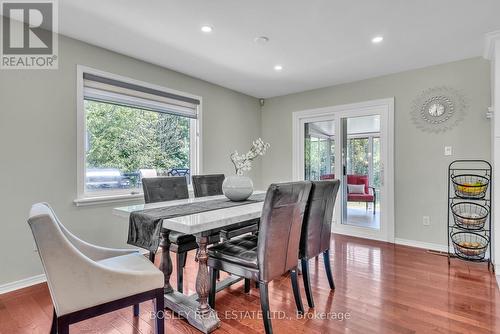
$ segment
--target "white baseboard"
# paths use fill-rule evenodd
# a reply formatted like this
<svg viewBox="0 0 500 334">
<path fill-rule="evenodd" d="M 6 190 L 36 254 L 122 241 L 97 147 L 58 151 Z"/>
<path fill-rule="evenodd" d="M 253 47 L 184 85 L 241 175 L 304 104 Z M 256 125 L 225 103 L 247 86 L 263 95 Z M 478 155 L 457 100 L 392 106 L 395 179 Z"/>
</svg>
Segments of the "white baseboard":
<svg viewBox="0 0 500 334">
<path fill-rule="evenodd" d="M 447 246 L 445 245 L 438 244 L 434 243 L 429 243 L 420 241 L 412 240 L 407 239 L 395 238 L 395 243 L 397 244 L 414 247 L 419 248 L 426 249 L 443 252 L 448 252 Z"/>
<path fill-rule="evenodd" d="M 2 294 L 16 290 L 31 286 L 37 284 L 45 282 L 46 280 L 45 274 L 42 274 L 30 277 L 16 281 L 0 285 L 0 294 Z"/>
</svg>

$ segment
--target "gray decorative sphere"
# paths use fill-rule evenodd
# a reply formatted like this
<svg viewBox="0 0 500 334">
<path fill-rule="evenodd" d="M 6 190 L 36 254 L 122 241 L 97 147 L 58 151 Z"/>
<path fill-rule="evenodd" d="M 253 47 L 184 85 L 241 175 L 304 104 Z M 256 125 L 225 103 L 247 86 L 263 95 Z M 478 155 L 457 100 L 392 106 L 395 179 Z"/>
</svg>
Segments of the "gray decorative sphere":
<svg viewBox="0 0 500 334">
<path fill-rule="evenodd" d="M 222 185 L 222 189 L 225 196 L 232 201 L 243 201 L 247 199 L 252 195 L 253 191 L 253 183 L 251 179 L 246 176 L 242 176 L 234 175 L 226 177 Z"/>
</svg>

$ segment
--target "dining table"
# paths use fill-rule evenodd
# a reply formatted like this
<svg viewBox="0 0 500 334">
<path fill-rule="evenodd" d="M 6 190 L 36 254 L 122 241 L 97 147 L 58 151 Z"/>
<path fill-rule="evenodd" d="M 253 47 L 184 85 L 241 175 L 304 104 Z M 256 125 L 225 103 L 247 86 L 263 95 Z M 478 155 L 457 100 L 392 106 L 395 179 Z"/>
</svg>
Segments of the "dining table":
<svg viewBox="0 0 500 334">
<path fill-rule="evenodd" d="M 226 228 L 237 226 L 242 226 L 247 222 L 255 223 L 255 219 L 260 218 L 262 211 L 265 191 L 254 191 L 253 195 L 260 198 L 256 201 L 244 201 L 236 203 L 230 203 L 231 207 L 219 208 L 215 206 L 212 210 L 210 203 L 219 203 L 227 198 L 223 195 L 192 198 L 146 204 L 139 204 L 113 208 L 113 214 L 128 220 L 132 212 L 139 211 L 145 212 L 152 210 L 166 208 L 185 208 L 191 205 L 205 208 L 204 211 L 193 213 L 189 210 L 190 214 L 179 213 L 174 217 L 169 217 L 162 220 L 162 228 L 160 234 L 160 245 L 162 249 L 159 269 L 164 273 L 164 285 L 165 307 L 184 318 L 193 326 L 204 333 L 209 333 L 220 327 L 220 320 L 215 311 L 208 305 L 208 295 L 210 291 L 209 276 L 207 263 L 208 257 L 207 249 L 209 237 Z M 173 267 L 169 251 L 170 247 L 169 235 L 170 231 L 174 231 L 194 235 L 199 248 L 196 256 L 198 269 L 196 279 L 196 293 L 192 295 L 187 295 L 174 290 L 169 282 Z M 241 278 L 234 276 L 229 277 L 217 283 L 217 292 L 241 280 Z"/>
</svg>

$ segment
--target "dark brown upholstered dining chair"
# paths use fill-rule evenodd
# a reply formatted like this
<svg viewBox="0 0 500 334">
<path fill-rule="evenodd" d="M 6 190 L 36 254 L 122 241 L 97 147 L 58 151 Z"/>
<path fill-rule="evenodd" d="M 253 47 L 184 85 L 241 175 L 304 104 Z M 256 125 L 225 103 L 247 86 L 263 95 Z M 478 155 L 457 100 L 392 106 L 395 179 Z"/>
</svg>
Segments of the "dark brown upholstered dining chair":
<svg viewBox="0 0 500 334">
<path fill-rule="evenodd" d="M 200 197 L 220 195 L 223 195 L 222 185 L 225 178 L 224 174 L 212 174 L 210 175 L 193 175 L 192 177 L 194 193 L 195 197 Z M 260 218 L 255 220 L 247 221 L 224 229 L 220 231 L 220 236 L 222 240 L 226 240 L 248 233 L 254 233 L 258 231 Z"/>
<path fill-rule="evenodd" d="M 219 195 L 223 195 L 222 186 L 223 182 L 225 178 L 224 174 L 212 174 L 208 175 L 193 175 L 192 180 L 193 188 L 195 197 L 202 197 Z"/>
<path fill-rule="evenodd" d="M 311 288 L 309 275 L 308 260 L 317 256 L 322 253 L 324 258 L 324 263 L 329 285 L 331 289 L 335 288 L 331 269 L 329 252 L 330 246 L 331 228 L 333 212 L 336 199 L 340 184 L 340 180 L 332 180 L 330 181 L 313 181 L 308 203 L 304 218 L 300 243 L 300 254 L 302 273 L 307 299 L 309 307 L 314 307 L 314 303 Z"/>
<path fill-rule="evenodd" d="M 186 176 L 173 176 L 171 177 L 161 177 L 143 178 L 142 180 L 145 202 L 146 203 L 151 203 L 176 200 L 189 198 Z M 183 268 L 185 268 L 187 252 L 198 248 L 195 237 L 193 235 L 189 235 L 174 231 L 169 232 L 170 251 L 176 253 L 177 275 L 177 290 L 182 293 L 183 291 Z M 154 253 L 151 251 L 149 256 L 151 261 L 154 262 Z"/>
<path fill-rule="evenodd" d="M 264 323 L 266 333 L 272 333 L 272 329 L 269 306 L 268 283 L 290 271 L 294 296 L 298 311 L 303 313 L 303 307 L 298 286 L 297 275 L 297 268 L 301 230 L 305 210 L 311 187 L 311 183 L 306 181 L 288 183 L 272 184 L 268 189 L 264 203 L 261 218 L 260 230 L 258 235 L 247 235 L 226 241 L 210 248 L 208 262 L 210 273 L 210 287 L 209 302 L 211 306 L 215 307 L 216 278 L 217 272 L 221 270 L 245 278 L 245 292 L 250 288 L 250 280 L 259 281 L 260 297 Z"/>
</svg>

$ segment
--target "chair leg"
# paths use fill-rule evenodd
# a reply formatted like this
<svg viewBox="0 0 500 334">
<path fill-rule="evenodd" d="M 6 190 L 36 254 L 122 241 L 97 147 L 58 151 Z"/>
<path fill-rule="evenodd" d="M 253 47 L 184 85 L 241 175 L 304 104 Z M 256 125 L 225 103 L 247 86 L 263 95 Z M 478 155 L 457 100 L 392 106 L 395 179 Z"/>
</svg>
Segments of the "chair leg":
<svg viewBox="0 0 500 334">
<path fill-rule="evenodd" d="M 177 290 L 178 292 L 183 293 L 183 270 L 186 260 L 186 252 L 180 252 L 182 253 L 177 253 L 176 257 L 177 259 Z"/>
<path fill-rule="evenodd" d="M 155 253 L 151 251 L 149 253 L 149 260 L 153 263 L 154 263 L 155 257 Z"/>
<path fill-rule="evenodd" d="M 185 252 L 183 256 L 182 263 L 181 263 L 183 268 L 185 268 L 187 260 L 187 254 L 189 253 Z"/>
<path fill-rule="evenodd" d="M 306 294 L 308 305 L 311 308 L 315 308 L 311 289 L 310 281 L 310 278 L 308 264 L 308 259 L 301 259 L 302 273 L 304 286 Z"/>
<path fill-rule="evenodd" d="M 155 308 L 154 310 L 156 315 L 155 324 L 155 334 L 164 334 L 165 330 L 164 319 L 164 297 L 163 292 L 161 289 L 155 300 Z"/>
<path fill-rule="evenodd" d="M 219 270 L 215 271 L 217 272 L 217 275 L 216 279 L 219 280 L 220 280 L 220 272 Z M 218 243 L 220 242 L 217 242 L 213 243 L 213 246 L 220 244 Z M 198 248 L 196 251 L 198 252 Z"/>
<path fill-rule="evenodd" d="M 250 279 L 245 278 L 244 281 L 244 291 L 245 293 L 249 293 L 250 291 Z"/>
<path fill-rule="evenodd" d="M 258 289 L 259 289 L 259 282 L 257 281 L 253 282 L 255 283 L 255 288 Z"/>
<path fill-rule="evenodd" d="M 326 272 L 330 288 L 331 290 L 335 289 L 335 286 L 332 274 L 330 262 L 330 257 L 329 250 L 327 250 L 323 252 L 324 262 Z"/>
<path fill-rule="evenodd" d="M 260 288 L 259 287 L 260 293 L 260 297 L 261 307 L 264 325 L 266 334 L 272 334 L 272 329 L 271 316 L 269 308 L 269 307 L 268 284 L 264 282 L 259 282 Z"/>
<path fill-rule="evenodd" d="M 298 284 L 298 280 L 297 273 L 296 269 L 292 269 L 291 272 L 291 276 L 292 286 L 294 297 L 296 304 L 297 310 L 299 314 L 304 314 L 304 308 L 303 306 L 299 288 Z"/>
<path fill-rule="evenodd" d="M 69 334 L 69 323 L 68 323 L 60 318 L 58 318 L 57 321 L 57 334 Z"/>
<path fill-rule="evenodd" d="M 366 211 L 368 211 L 368 202 L 366 202 Z"/>
<path fill-rule="evenodd" d="M 51 327 L 50 334 L 57 334 L 57 316 L 54 307 L 53 312 L 53 316 L 52 323 Z"/>
<path fill-rule="evenodd" d="M 138 317 L 140 312 L 140 308 L 139 304 L 135 304 L 134 306 L 133 304 L 133 313 L 134 317 Z"/>
<path fill-rule="evenodd" d="M 216 287 L 216 283 L 218 271 L 210 267 L 209 268 L 209 283 L 210 289 L 208 299 L 209 304 L 212 309 L 215 309 L 215 303 Z"/>
</svg>

